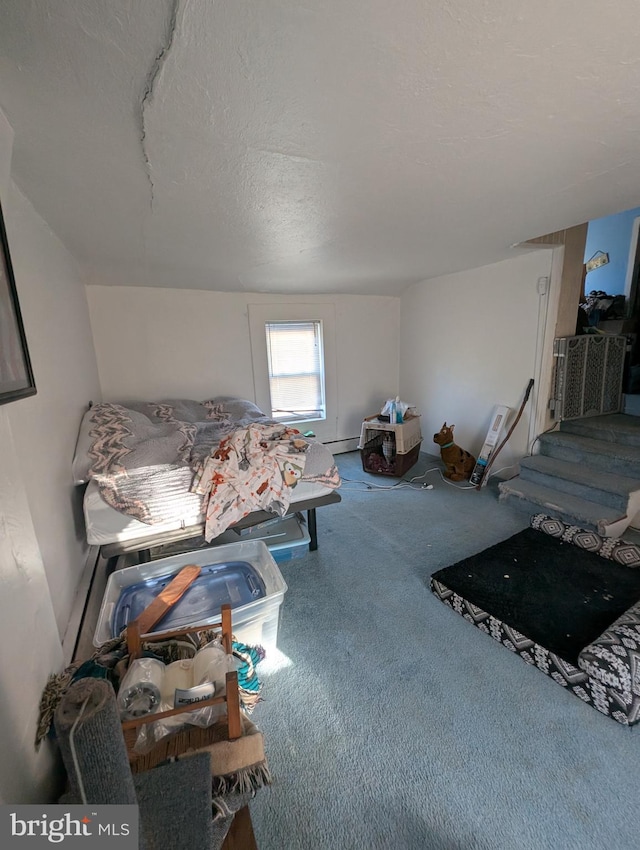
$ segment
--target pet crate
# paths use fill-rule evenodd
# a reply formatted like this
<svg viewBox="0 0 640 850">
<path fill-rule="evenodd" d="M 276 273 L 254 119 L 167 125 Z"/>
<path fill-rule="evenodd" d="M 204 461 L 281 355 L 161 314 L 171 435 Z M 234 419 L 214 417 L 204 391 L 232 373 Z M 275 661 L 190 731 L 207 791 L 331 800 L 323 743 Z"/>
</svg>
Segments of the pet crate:
<svg viewBox="0 0 640 850">
<path fill-rule="evenodd" d="M 391 431 L 377 433 L 367 441 L 361 451 L 361 458 L 363 470 L 369 473 L 398 477 L 402 477 L 418 460 L 421 442 L 415 445 L 408 452 L 402 453 L 396 451 L 395 435 Z"/>
<path fill-rule="evenodd" d="M 364 449 L 368 442 L 380 434 L 389 433 L 393 435 L 396 454 L 404 455 L 408 453 L 417 446 L 419 446 L 422 440 L 420 424 L 420 416 L 409 416 L 400 424 L 390 424 L 389 422 L 379 421 L 376 414 L 365 418 L 362 424 L 359 444 L 358 448 Z"/>
</svg>

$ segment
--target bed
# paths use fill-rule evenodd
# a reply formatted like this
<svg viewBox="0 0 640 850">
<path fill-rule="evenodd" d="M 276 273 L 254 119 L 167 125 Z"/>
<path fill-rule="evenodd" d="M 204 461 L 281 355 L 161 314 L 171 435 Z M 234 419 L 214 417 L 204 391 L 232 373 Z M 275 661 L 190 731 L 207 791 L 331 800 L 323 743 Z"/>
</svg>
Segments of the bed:
<svg viewBox="0 0 640 850">
<path fill-rule="evenodd" d="M 339 502 L 340 479 L 332 454 L 322 443 L 272 419 L 250 401 L 230 396 L 217 396 L 203 402 L 181 399 L 149 402 L 102 403 L 90 406 L 82 418 L 72 466 L 75 485 L 84 486 L 83 505 L 87 543 L 100 547 L 104 558 L 111 559 L 127 553 L 138 553 L 144 561 L 153 547 L 198 537 L 210 543 L 229 528 L 247 528 L 273 518 L 306 511 L 312 550 L 317 548 L 316 508 Z"/>
<path fill-rule="evenodd" d="M 606 538 L 542 513 L 531 517 L 530 527 L 489 548 L 432 574 L 430 588 L 437 598 L 471 623 L 585 702 L 623 725 L 632 726 L 640 722 L 640 546 L 620 539 Z"/>
</svg>

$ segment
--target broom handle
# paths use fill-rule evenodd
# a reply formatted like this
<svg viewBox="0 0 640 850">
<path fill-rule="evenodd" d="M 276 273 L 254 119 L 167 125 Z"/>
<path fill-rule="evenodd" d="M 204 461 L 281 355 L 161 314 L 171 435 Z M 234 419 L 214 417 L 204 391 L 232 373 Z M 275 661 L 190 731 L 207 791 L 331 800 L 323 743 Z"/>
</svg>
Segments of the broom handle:
<svg viewBox="0 0 640 850">
<path fill-rule="evenodd" d="M 476 485 L 476 489 L 480 490 L 488 474 L 490 468 L 500 452 L 510 437 L 521 417 L 528 400 L 534 384 L 534 379 L 531 378 L 526 389 L 524 397 L 517 415 L 507 434 L 496 450 L 492 454 L 485 468 L 481 481 Z"/>
</svg>

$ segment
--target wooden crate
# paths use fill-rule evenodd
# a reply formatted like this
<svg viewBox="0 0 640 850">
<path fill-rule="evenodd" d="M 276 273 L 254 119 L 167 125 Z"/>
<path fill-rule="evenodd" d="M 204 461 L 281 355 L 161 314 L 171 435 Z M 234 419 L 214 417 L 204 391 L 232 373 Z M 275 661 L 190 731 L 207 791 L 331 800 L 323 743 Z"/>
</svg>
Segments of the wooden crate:
<svg viewBox="0 0 640 850">
<path fill-rule="evenodd" d="M 132 773 L 140 772 L 154 767 L 172 757 L 203 748 L 222 740 L 232 741 L 242 736 L 242 726 L 237 671 L 226 673 L 226 694 L 198 703 L 197 709 L 217 705 L 224 705 L 226 709 L 224 716 L 208 727 L 187 726 L 163 737 L 146 753 L 137 753 L 134 748 L 141 726 L 194 710 L 193 705 L 150 714 L 122 722 L 122 728 Z M 211 627 L 200 625 L 185 629 L 157 634 L 140 634 L 135 620 L 127 628 L 127 641 L 130 661 L 142 656 L 142 643 L 159 642 L 172 638 L 211 630 Z M 231 607 L 223 604 L 221 629 L 223 646 L 229 655 L 232 650 Z"/>
</svg>

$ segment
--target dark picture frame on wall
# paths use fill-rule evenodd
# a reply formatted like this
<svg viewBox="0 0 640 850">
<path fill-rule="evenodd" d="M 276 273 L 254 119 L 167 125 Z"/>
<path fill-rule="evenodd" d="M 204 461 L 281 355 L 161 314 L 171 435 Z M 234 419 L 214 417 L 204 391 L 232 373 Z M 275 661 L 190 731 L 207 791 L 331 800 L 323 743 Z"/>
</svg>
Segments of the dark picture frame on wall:
<svg viewBox="0 0 640 850">
<path fill-rule="evenodd" d="M 2 209 L 0 204 L 0 300 L 0 405 L 35 394 L 36 390 L 19 304 Z"/>
</svg>

